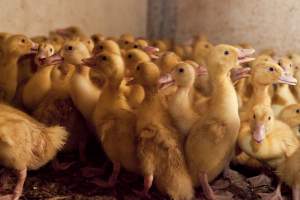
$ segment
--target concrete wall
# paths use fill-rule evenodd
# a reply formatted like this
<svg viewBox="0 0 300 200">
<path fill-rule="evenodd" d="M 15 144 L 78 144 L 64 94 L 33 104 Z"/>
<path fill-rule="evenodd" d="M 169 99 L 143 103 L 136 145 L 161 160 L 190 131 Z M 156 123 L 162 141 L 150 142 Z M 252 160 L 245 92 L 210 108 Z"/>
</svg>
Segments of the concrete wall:
<svg viewBox="0 0 300 200">
<path fill-rule="evenodd" d="M 146 31 L 147 7 L 147 0 L 0 0 L 0 6 L 1 10 L 0 15 L 0 31 L 17 32 L 25 33 L 30 35 L 47 34 L 50 29 L 61 28 L 70 25 L 78 25 L 80 26 L 89 33 L 101 32 L 108 35 L 118 35 L 125 32 L 129 32 L 139 36 L 144 36 Z"/>
<path fill-rule="evenodd" d="M 185 0 L 183 1 L 177 0 L 177 25 L 176 38 L 179 40 L 184 40 L 194 33 L 199 32 L 206 33 L 210 39 L 218 43 L 222 42 L 229 43 L 247 42 L 253 44 L 256 48 L 273 47 L 282 52 L 293 50 L 300 50 L 300 0 L 211 0 Z"/>
</svg>

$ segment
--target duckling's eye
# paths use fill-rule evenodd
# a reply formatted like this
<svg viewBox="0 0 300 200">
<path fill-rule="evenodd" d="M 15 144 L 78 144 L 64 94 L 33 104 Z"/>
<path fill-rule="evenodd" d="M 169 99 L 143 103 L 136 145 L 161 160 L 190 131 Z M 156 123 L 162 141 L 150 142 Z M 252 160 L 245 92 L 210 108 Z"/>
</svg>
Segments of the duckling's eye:
<svg viewBox="0 0 300 200">
<path fill-rule="evenodd" d="M 128 54 L 130 55 L 126 56 L 130 59 L 132 58 L 132 54 Z"/>
<path fill-rule="evenodd" d="M 127 41 L 123 42 L 126 44 L 129 44 L 129 42 Z"/>
<path fill-rule="evenodd" d="M 184 71 L 183 67 L 182 69 L 181 67 L 178 71 L 181 73 L 185 72 Z"/>
<path fill-rule="evenodd" d="M 102 50 L 105 48 L 103 46 L 99 46 L 99 49 Z"/>
<path fill-rule="evenodd" d="M 72 51 L 73 49 L 73 47 L 72 46 L 68 46 L 67 49 L 67 50 Z"/>
<path fill-rule="evenodd" d="M 224 55 L 229 55 L 229 51 L 225 50 L 227 51 L 224 51 Z"/>
<path fill-rule="evenodd" d="M 207 44 L 203 47 L 208 48 L 209 46 Z"/>
<path fill-rule="evenodd" d="M 254 120 L 256 117 L 254 113 L 253 118 Z"/>
<path fill-rule="evenodd" d="M 106 61 L 107 59 L 106 55 L 105 57 L 104 55 L 102 58 L 103 61 Z"/>
<path fill-rule="evenodd" d="M 136 69 L 138 72 L 140 70 L 140 66 L 139 65 Z"/>
<path fill-rule="evenodd" d="M 297 113 L 299 114 L 300 113 L 300 109 L 297 109 L 296 112 Z"/>
<path fill-rule="evenodd" d="M 290 59 L 293 59 L 293 56 L 291 55 L 287 57 Z"/>
<path fill-rule="evenodd" d="M 90 44 L 90 41 L 87 41 L 88 44 Z"/>
<path fill-rule="evenodd" d="M 278 65 L 281 66 L 281 62 L 278 62 Z"/>
<path fill-rule="evenodd" d="M 138 46 L 136 45 L 134 45 L 134 48 L 138 48 Z"/>
<path fill-rule="evenodd" d="M 274 68 L 273 67 L 269 67 L 269 71 L 273 72 L 274 70 Z"/>
<path fill-rule="evenodd" d="M 25 43 L 25 39 L 22 39 L 21 42 L 24 43 Z"/>
<path fill-rule="evenodd" d="M 292 68 L 292 64 L 288 65 L 291 67 L 289 68 Z"/>
<path fill-rule="evenodd" d="M 269 116 L 268 118 L 269 122 L 271 120 L 271 116 Z"/>
<path fill-rule="evenodd" d="M 51 54 L 53 51 L 53 49 L 51 48 L 49 50 Z"/>
</svg>

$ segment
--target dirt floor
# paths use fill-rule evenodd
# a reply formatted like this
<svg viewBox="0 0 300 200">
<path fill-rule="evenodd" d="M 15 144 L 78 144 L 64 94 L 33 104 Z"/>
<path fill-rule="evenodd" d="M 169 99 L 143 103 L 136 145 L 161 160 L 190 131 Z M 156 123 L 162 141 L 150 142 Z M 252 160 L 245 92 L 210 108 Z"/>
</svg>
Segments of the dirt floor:
<svg viewBox="0 0 300 200">
<path fill-rule="evenodd" d="M 137 200 L 142 198 L 136 196 L 133 190 L 141 190 L 143 181 L 141 177 L 122 171 L 117 184 L 115 188 L 111 189 L 102 189 L 96 186 L 91 181 L 96 178 L 107 179 L 110 173 L 111 166 L 103 155 L 89 154 L 94 156 L 93 160 L 98 160 L 98 162 L 90 163 L 87 165 L 99 168 L 105 166 L 102 174 L 96 177 L 84 178 L 83 175 L 82 170 L 85 166 L 78 163 L 74 164 L 71 168 L 65 171 L 55 172 L 52 168 L 50 164 L 37 171 L 30 171 L 26 181 L 22 199 L 26 200 L 108 200 L 120 199 L 121 200 Z M 224 199 L 251 200 L 260 199 L 258 193 L 264 192 L 267 193 L 274 191 L 274 187 L 276 184 L 276 180 L 270 171 L 267 171 L 268 176 L 262 177 L 260 183 L 253 184 L 253 176 L 259 175 L 259 173 L 239 166 L 234 166 L 233 169 L 239 172 L 230 178 L 233 178 L 231 182 L 221 176 L 212 184 L 217 194 L 226 194 L 227 198 Z M 9 193 L 13 187 L 15 182 L 15 178 L 9 178 L 7 184 L 1 186 L 1 194 Z M 163 200 L 167 198 L 159 194 L 156 190 L 152 188 L 150 194 L 152 199 L 156 200 L 157 199 Z M 290 189 L 285 185 L 283 188 L 283 193 L 287 200 L 291 199 L 290 195 L 291 193 Z M 196 199 L 204 199 L 200 188 L 196 192 Z M 60 160 L 73 160 L 74 155 L 61 158 L 60 156 Z"/>
</svg>

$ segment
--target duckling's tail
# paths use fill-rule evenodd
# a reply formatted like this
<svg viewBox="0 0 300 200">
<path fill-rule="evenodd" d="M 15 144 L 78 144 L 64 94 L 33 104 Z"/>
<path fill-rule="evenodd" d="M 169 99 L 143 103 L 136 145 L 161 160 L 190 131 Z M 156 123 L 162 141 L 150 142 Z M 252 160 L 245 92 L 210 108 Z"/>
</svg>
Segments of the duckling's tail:
<svg viewBox="0 0 300 200">
<path fill-rule="evenodd" d="M 68 138 L 69 134 L 63 127 L 59 126 L 52 126 L 54 127 L 50 127 L 46 128 L 44 132 L 47 138 L 47 142 L 49 146 L 52 151 L 53 152 L 48 152 L 51 154 L 56 154 L 56 152 L 63 148 L 63 147 L 66 142 Z"/>
<path fill-rule="evenodd" d="M 194 191 L 191 178 L 190 177 L 186 171 L 182 172 L 173 177 L 174 179 L 170 185 L 169 185 L 167 193 L 170 195 L 171 199 L 176 200 L 190 200 L 194 198 Z"/>
</svg>

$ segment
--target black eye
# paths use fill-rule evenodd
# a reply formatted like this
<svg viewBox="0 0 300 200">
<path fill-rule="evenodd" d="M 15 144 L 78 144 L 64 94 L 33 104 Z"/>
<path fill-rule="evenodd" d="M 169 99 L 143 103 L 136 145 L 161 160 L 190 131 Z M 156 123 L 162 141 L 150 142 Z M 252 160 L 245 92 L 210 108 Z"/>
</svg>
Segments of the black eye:
<svg viewBox="0 0 300 200">
<path fill-rule="evenodd" d="M 269 67 L 269 71 L 273 72 L 274 70 L 274 68 L 273 67 Z"/>
<path fill-rule="evenodd" d="M 269 115 L 268 120 L 271 120 L 271 116 L 270 117 Z"/>
<path fill-rule="evenodd" d="M 21 42 L 24 43 L 25 43 L 25 39 L 22 39 Z"/>
<path fill-rule="evenodd" d="M 299 114 L 300 113 L 300 109 L 297 109 L 296 112 L 297 113 Z"/>
<path fill-rule="evenodd" d="M 134 45 L 134 48 L 138 48 L 138 46 L 136 45 Z"/>
<path fill-rule="evenodd" d="M 290 59 L 293 59 L 293 56 L 291 55 L 287 57 Z"/>
<path fill-rule="evenodd" d="M 105 61 L 107 60 L 107 57 L 106 56 L 102 56 L 102 60 Z"/>
<path fill-rule="evenodd" d="M 256 117 L 254 113 L 253 118 L 254 120 Z"/>
<path fill-rule="evenodd" d="M 53 49 L 51 47 L 49 51 L 51 52 L 49 53 L 52 53 Z"/>
<path fill-rule="evenodd" d="M 225 50 L 227 51 L 224 51 L 224 55 L 229 55 L 229 51 Z"/>
<path fill-rule="evenodd" d="M 103 46 L 99 46 L 99 49 L 102 50 L 105 48 Z"/>
<path fill-rule="evenodd" d="M 138 72 L 140 70 L 140 66 L 139 65 L 136 69 Z"/>
<path fill-rule="evenodd" d="M 127 56 L 130 60 L 132 57 L 132 55 L 130 54 Z"/>
<path fill-rule="evenodd" d="M 181 73 L 185 72 L 184 71 L 183 67 L 182 69 L 181 67 L 178 71 Z"/>
<path fill-rule="evenodd" d="M 90 41 L 86 42 L 89 44 L 90 44 Z"/>
<path fill-rule="evenodd" d="M 71 51 L 72 49 L 73 51 L 73 47 L 72 46 L 68 46 L 67 49 Z"/>
<path fill-rule="evenodd" d="M 129 44 L 129 42 L 127 41 L 123 42 L 126 44 Z"/>
<path fill-rule="evenodd" d="M 281 66 L 281 62 L 278 62 L 278 65 Z"/>
<path fill-rule="evenodd" d="M 208 48 L 209 46 L 207 44 L 203 47 Z"/>
</svg>

